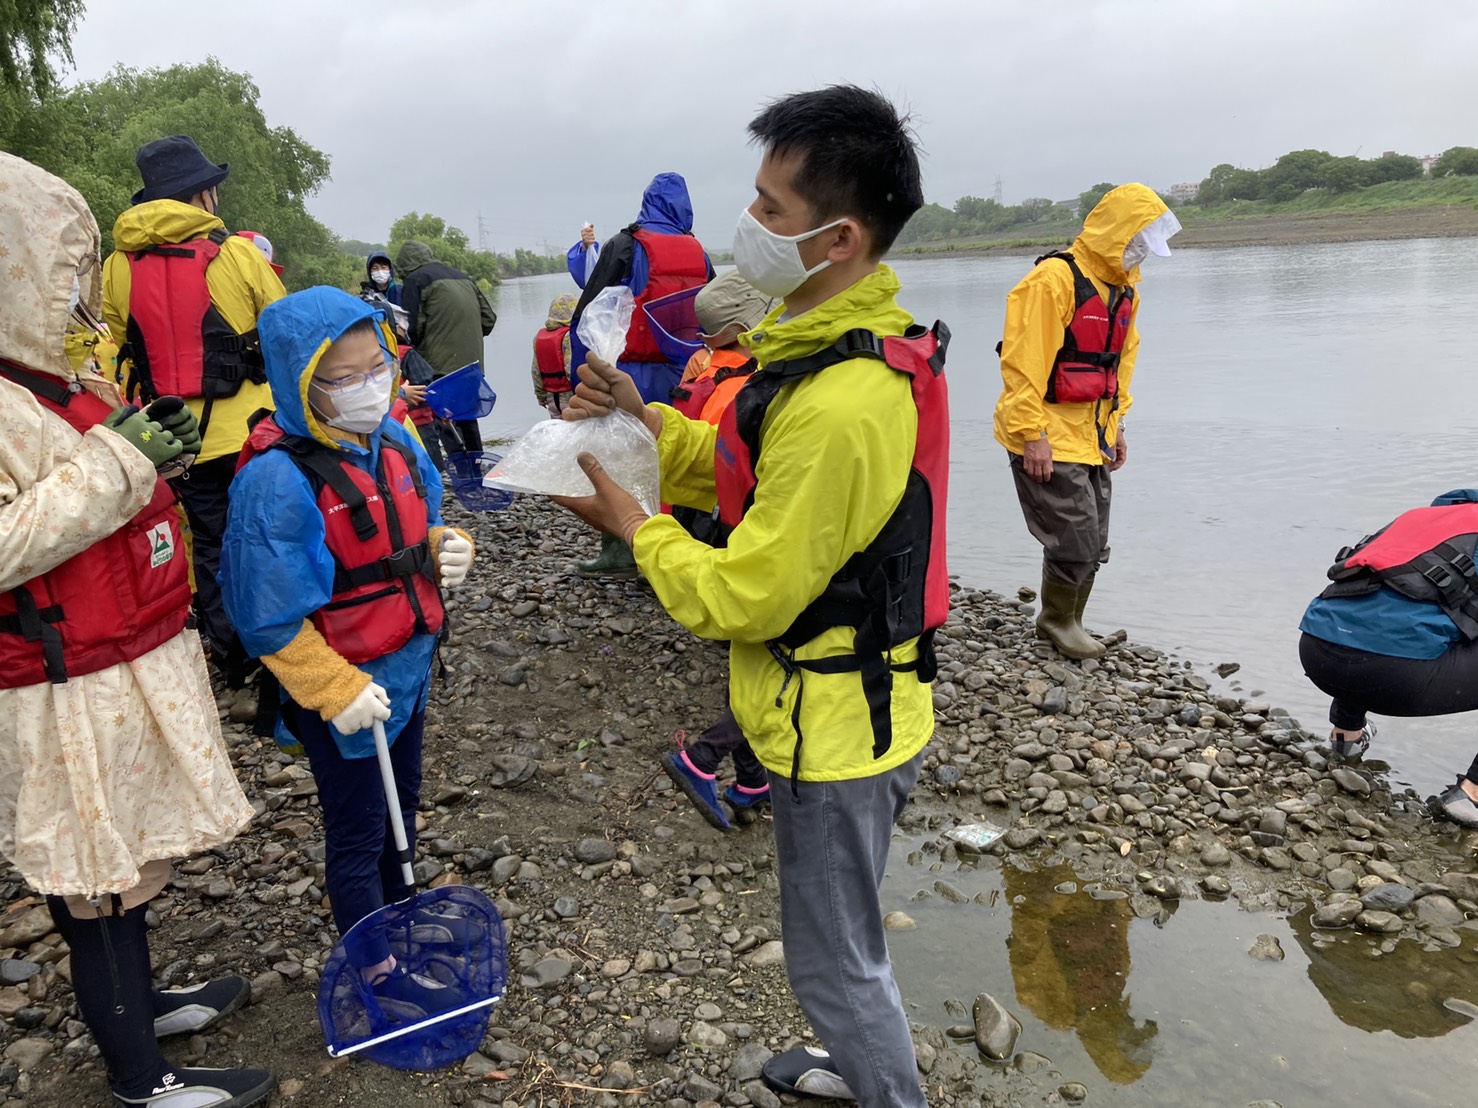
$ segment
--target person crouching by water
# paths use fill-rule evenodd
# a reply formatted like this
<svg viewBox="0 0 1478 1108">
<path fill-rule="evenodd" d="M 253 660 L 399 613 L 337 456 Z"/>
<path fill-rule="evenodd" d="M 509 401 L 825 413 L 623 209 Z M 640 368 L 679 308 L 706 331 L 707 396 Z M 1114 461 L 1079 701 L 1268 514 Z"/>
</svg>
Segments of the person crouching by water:
<svg viewBox="0 0 1478 1108">
<path fill-rule="evenodd" d="M 43 894 L 57 930 L 70 947 L 73 989 L 79 1012 L 99 1047 L 116 1105 L 246 1106 L 267 1097 L 276 1082 L 267 1070 L 180 1068 L 165 1060 L 156 1038 L 209 1027 L 247 1001 L 251 986 L 239 975 L 182 990 L 153 990 L 145 908 L 170 879 L 170 859 L 221 846 L 247 827 L 253 815 L 226 755 L 199 634 L 188 622 L 191 594 L 175 496 L 160 474 L 202 448 L 195 418 L 177 397 L 162 397 L 143 411 L 124 404 L 115 384 L 99 373 L 75 371 L 67 355 L 68 330 L 100 330 L 99 228 L 81 196 L 62 180 L 14 156 L 0 152 L 0 251 L 11 266 L 0 308 L 0 847 L 31 887 Z"/>
<path fill-rule="evenodd" d="M 304 747 L 318 788 L 326 836 L 326 889 L 340 934 L 379 908 L 413 894 L 403 883 L 389 820 L 402 817 L 413 835 L 421 775 L 422 734 L 433 659 L 445 615 L 438 586 L 458 586 L 467 576 L 474 550 L 467 534 L 441 525 L 442 484 L 438 473 L 411 431 L 387 417 L 396 385 L 393 336 L 381 312 L 340 289 L 317 287 L 290 295 L 264 311 L 258 327 L 276 412 L 254 427 L 233 486 L 222 564 L 222 586 L 233 624 L 283 688 L 279 741 Z M 399 968 L 382 937 L 360 969 L 377 995 L 428 1012 L 439 1008 L 443 985 Z M 371 729 L 383 721 L 399 793 L 400 813 L 391 817 L 382 788 Z"/>
<path fill-rule="evenodd" d="M 1375 733 L 1366 712 L 1401 717 L 1425 717 L 1478 710 L 1478 588 L 1473 559 L 1478 532 L 1478 489 L 1460 489 L 1440 495 L 1431 506 L 1410 510 L 1353 547 L 1340 551 L 1328 574 L 1332 583 L 1308 605 L 1301 623 L 1300 658 L 1309 680 L 1333 698 L 1329 713 L 1331 754 L 1341 760 L 1355 760 L 1366 752 Z M 1478 829 L 1478 759 L 1434 800 L 1434 808 L 1459 825 Z"/>
</svg>

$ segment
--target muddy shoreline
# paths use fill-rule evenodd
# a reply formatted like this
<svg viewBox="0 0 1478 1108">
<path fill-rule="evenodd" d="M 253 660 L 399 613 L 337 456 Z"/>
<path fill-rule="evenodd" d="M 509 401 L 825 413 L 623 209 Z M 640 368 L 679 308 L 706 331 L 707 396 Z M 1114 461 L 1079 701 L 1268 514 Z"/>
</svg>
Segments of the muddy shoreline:
<svg viewBox="0 0 1478 1108">
<path fill-rule="evenodd" d="M 785 985 L 771 835 L 763 819 L 724 836 L 702 822 L 656 768 L 677 730 L 701 730 L 720 710 L 725 655 L 669 621 L 643 582 L 584 582 L 569 570 L 595 543 L 576 522 L 536 500 L 521 498 L 509 512 L 470 517 L 449 506 L 448 515 L 475 533 L 479 560 L 451 606 L 455 629 L 443 655 L 449 672 L 434 687 L 427 732 L 418 871 L 424 881 L 467 881 L 494 896 L 509 926 L 510 988 L 481 1051 L 459 1068 L 425 1077 L 326 1057 L 314 1010 L 317 975 L 335 939 L 322 892 L 322 846 L 313 784 L 304 767 L 228 721 L 230 753 L 260 816 L 240 840 L 184 865 L 151 909 L 157 975 L 168 986 L 235 971 L 254 979 L 255 1002 L 208 1034 L 174 1041 L 165 1049 L 178 1064 L 269 1064 L 283 1083 L 276 1103 L 314 1105 L 778 1105 L 756 1079 L 763 1058 L 809 1033 Z M 941 641 L 935 736 L 900 832 L 925 841 L 893 873 L 922 897 L 951 897 L 950 873 L 980 866 L 1071 867 L 1081 881 L 1126 899 L 1136 917 L 1155 917 L 1182 901 L 1232 898 L 1251 911 L 1313 910 L 1321 941 L 1449 948 L 1478 913 L 1478 876 L 1468 872 L 1477 837 L 1431 819 L 1420 796 L 1389 790 L 1379 764 L 1330 766 L 1317 733 L 1269 703 L 1216 690 L 1207 672 L 1112 632 L 1102 662 L 1068 663 L 1032 636 L 1029 591 L 1009 596 L 962 586 Z M 72 1007 L 64 945 L 11 872 L 0 876 L 0 998 L 0 1102 L 69 1106 L 107 1103 L 97 1056 Z M 919 1055 L 933 1105 L 1018 1105 L 1094 1092 L 1099 1076 L 990 1060 L 944 1031 L 958 1020 L 944 1010 L 916 1012 Z M 1006 831 L 979 855 L 938 837 L 956 824 L 981 820 Z M 989 992 L 1010 1008 L 1011 981 L 961 981 L 960 1003 Z"/>
</svg>

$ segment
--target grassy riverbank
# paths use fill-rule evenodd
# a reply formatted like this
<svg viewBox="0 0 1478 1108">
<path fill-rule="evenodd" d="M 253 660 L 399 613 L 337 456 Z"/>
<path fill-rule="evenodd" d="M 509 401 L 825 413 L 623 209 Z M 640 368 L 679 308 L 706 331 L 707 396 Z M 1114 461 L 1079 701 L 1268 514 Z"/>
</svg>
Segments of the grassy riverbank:
<svg viewBox="0 0 1478 1108">
<path fill-rule="evenodd" d="M 1393 182 L 1347 193 L 1312 190 L 1293 200 L 1279 203 L 1263 201 L 1231 201 L 1204 209 L 1191 204 L 1175 210 L 1185 229 L 1175 238 L 1175 247 L 1218 247 L 1468 236 L 1478 235 L 1478 178 L 1467 177 L 1430 181 Z M 1020 227 L 1000 236 L 945 240 L 902 247 L 892 252 L 892 257 L 947 256 L 952 254 L 1017 253 L 1062 245 L 1076 232 L 1056 229 L 1039 235 L 1023 235 Z"/>
</svg>

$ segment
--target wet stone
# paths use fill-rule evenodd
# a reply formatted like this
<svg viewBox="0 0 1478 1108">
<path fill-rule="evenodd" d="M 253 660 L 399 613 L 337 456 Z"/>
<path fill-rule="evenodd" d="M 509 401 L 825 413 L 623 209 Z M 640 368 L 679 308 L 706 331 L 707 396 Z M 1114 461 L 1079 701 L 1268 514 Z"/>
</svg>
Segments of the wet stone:
<svg viewBox="0 0 1478 1108">
<path fill-rule="evenodd" d="M 672 1019 L 657 1019 L 648 1021 L 644 1033 L 644 1046 L 648 1053 L 657 1056 L 665 1056 L 677 1047 L 682 1040 L 682 1033 L 679 1021 Z"/>
<path fill-rule="evenodd" d="M 1368 779 L 1349 767 L 1341 766 L 1332 770 L 1330 776 L 1344 791 L 1357 796 L 1368 796 L 1371 791 L 1371 785 Z"/>
<path fill-rule="evenodd" d="M 1412 890 L 1399 884 L 1384 883 L 1367 890 L 1361 897 L 1361 903 L 1368 909 L 1389 912 L 1398 912 L 1408 907 L 1416 897 Z"/>
<path fill-rule="evenodd" d="M 976 1043 L 981 1052 L 993 1060 L 1004 1061 L 1012 1056 L 1022 1029 L 1020 1022 L 989 994 L 983 993 L 977 996 L 972 1011 Z"/>
<path fill-rule="evenodd" d="M 1058 1087 L 1057 1093 L 1065 1102 L 1076 1103 L 1084 1101 L 1088 1095 L 1088 1088 L 1080 1082 L 1068 1082 Z"/>
<path fill-rule="evenodd" d="M 1325 878 L 1331 889 L 1338 891 L 1347 891 L 1355 888 L 1358 879 L 1354 873 L 1347 869 L 1341 867 L 1329 871 Z"/>
<path fill-rule="evenodd" d="M 26 981 L 40 972 L 41 968 L 40 964 L 24 960 L 6 958 L 0 961 L 0 980 L 7 984 L 18 984 Z"/>
<path fill-rule="evenodd" d="M 1419 899 L 1415 905 L 1415 912 L 1418 921 L 1431 928 L 1454 928 L 1465 921 L 1465 913 L 1448 897 L 1437 893 Z"/>
<path fill-rule="evenodd" d="M 1231 853 L 1223 843 L 1215 841 L 1204 848 L 1200 855 L 1200 860 L 1203 865 L 1210 867 L 1219 867 L 1229 865 L 1232 859 Z"/>
<path fill-rule="evenodd" d="M 1392 934 L 1399 933 L 1402 928 L 1402 922 L 1399 917 L 1389 912 L 1374 910 L 1366 910 L 1359 913 L 1356 918 L 1355 923 L 1363 930 L 1381 934 Z"/>
<path fill-rule="evenodd" d="M 915 920 L 902 911 L 894 911 L 888 913 L 883 920 L 883 925 L 886 930 L 895 931 L 913 930 L 918 926 Z"/>
<path fill-rule="evenodd" d="M 1312 917 L 1313 926 L 1317 928 L 1341 928 L 1350 926 L 1362 912 L 1364 906 L 1357 900 L 1351 899 L 1338 901 L 1324 906 L 1316 910 Z"/>
<path fill-rule="evenodd" d="M 1263 933 L 1258 935 L 1253 945 L 1248 952 L 1249 956 L 1255 960 L 1268 961 L 1282 961 L 1285 955 L 1278 938 L 1270 934 Z"/>
<path fill-rule="evenodd" d="M 1207 895 L 1221 897 L 1230 895 L 1232 888 L 1231 883 L 1225 878 L 1218 875 L 1207 875 L 1201 879 L 1200 886 Z"/>
</svg>

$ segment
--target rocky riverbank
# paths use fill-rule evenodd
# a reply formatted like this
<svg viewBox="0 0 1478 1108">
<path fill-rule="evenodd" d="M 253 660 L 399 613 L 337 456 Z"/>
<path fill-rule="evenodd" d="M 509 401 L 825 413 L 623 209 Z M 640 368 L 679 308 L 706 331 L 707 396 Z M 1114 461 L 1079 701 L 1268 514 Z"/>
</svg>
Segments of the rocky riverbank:
<svg viewBox="0 0 1478 1108">
<path fill-rule="evenodd" d="M 481 1051 L 460 1068 L 424 1077 L 325 1056 L 314 1007 L 318 973 L 336 938 L 322 892 L 322 845 L 313 783 L 305 767 L 228 721 L 230 753 L 260 814 L 248 835 L 187 864 L 150 910 L 158 978 L 174 986 L 229 971 L 253 978 L 254 1003 L 208 1034 L 174 1042 L 170 1054 L 178 1063 L 271 1065 L 283 1081 L 279 1102 L 317 1105 L 779 1105 L 756 1079 L 762 1059 L 808 1034 L 785 983 L 771 837 L 763 820 L 723 836 L 704 825 L 656 767 L 676 731 L 702 729 L 721 708 L 724 653 L 671 623 L 642 582 L 584 582 L 569 570 L 595 543 L 577 523 L 543 503 L 522 498 L 509 512 L 456 519 L 476 533 L 479 563 L 453 602 L 454 627 L 428 721 L 418 874 L 431 884 L 463 880 L 493 895 L 509 927 L 510 987 Z M 1193 667 L 1113 634 L 1102 662 L 1066 663 L 1031 635 L 1030 593 L 1013 598 L 963 587 L 940 643 L 942 671 L 934 693 L 939 727 L 901 830 L 921 843 L 895 871 L 923 897 L 959 897 L 949 874 L 966 868 L 1067 866 L 1102 895 L 1124 897 L 1136 916 L 1166 914 L 1177 900 L 1235 897 L 1248 910 L 1314 910 L 1317 942 L 1354 941 L 1353 927 L 1381 949 L 1452 946 L 1478 906 L 1471 837 L 1430 819 L 1420 797 L 1389 791 L 1378 765 L 1330 766 L 1316 736 L 1271 704 L 1218 692 Z M 10 873 L 0 888 L 0 1101 L 40 1106 L 106 1102 L 95 1052 L 71 1005 L 67 951 L 41 906 Z M 916 1038 L 933 1105 L 1009 1105 L 1092 1097 L 1093 1075 L 1057 1073 L 1039 1054 L 1017 1055 L 1008 982 L 961 982 L 960 1004 L 920 1015 Z M 980 855 L 940 836 L 959 823 L 988 821 L 1006 832 Z"/>
</svg>

